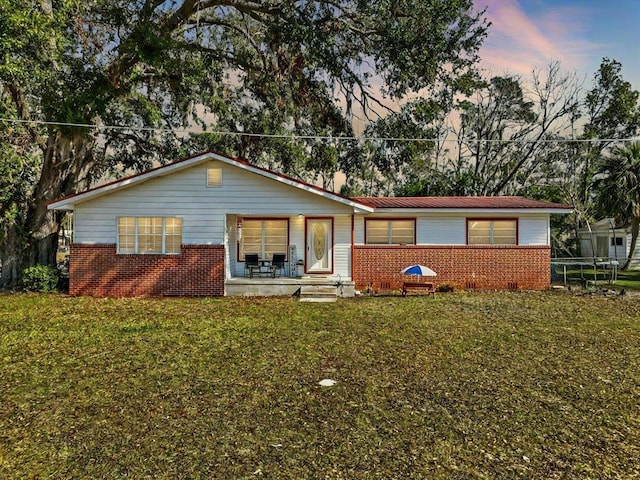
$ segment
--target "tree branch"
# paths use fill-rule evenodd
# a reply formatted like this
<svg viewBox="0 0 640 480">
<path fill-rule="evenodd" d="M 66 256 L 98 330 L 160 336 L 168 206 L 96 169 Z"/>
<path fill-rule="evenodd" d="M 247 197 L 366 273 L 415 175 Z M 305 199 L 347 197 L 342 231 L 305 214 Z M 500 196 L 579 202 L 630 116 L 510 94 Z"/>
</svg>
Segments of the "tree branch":
<svg viewBox="0 0 640 480">
<path fill-rule="evenodd" d="M 12 83 L 5 84 L 10 94 L 13 103 L 16 108 L 18 118 L 27 121 L 31 120 L 31 117 L 29 107 L 23 92 L 18 86 Z M 44 153 L 47 147 L 47 141 L 41 136 L 39 131 L 30 123 L 24 123 L 25 127 L 31 136 L 33 140 Z"/>
</svg>

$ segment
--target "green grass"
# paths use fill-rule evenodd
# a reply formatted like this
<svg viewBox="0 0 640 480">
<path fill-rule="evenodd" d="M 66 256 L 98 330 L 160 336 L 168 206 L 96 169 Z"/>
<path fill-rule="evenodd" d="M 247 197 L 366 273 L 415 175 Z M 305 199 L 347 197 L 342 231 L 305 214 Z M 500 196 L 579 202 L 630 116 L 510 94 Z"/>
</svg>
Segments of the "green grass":
<svg viewBox="0 0 640 480">
<path fill-rule="evenodd" d="M 617 276 L 617 280 L 615 281 L 615 285 L 619 287 L 636 290 L 640 290 L 640 271 L 620 271 Z"/>
<path fill-rule="evenodd" d="M 611 282 L 611 271 L 600 269 L 596 272 L 591 268 L 586 268 L 582 269 L 576 268 L 569 268 L 567 271 L 567 283 L 571 285 L 579 285 L 583 284 L 585 280 L 589 281 L 591 286 L 594 279 L 597 281 L 597 286 L 613 289 L 618 291 L 624 288 L 626 290 L 640 291 L 640 271 L 618 271 L 616 280 Z M 556 266 L 557 279 L 554 283 L 562 284 L 564 280 L 562 267 Z"/>
<path fill-rule="evenodd" d="M 0 295 L 0 478 L 209 478 L 232 479 L 279 478 L 313 479 L 428 478 L 640 478 L 640 298 L 595 298 L 549 293 L 454 294 L 425 298 L 363 298 L 330 304 L 303 304 L 290 299 L 174 299 L 170 300 L 70 298 L 56 295 Z M 321 387 L 317 383 L 326 377 L 338 381 L 334 387 Z"/>
</svg>

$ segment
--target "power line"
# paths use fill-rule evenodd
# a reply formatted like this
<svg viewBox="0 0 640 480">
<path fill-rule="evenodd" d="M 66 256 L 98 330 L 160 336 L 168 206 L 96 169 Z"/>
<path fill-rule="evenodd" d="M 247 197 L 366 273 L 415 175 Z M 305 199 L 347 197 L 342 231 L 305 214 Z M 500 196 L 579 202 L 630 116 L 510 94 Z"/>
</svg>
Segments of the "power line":
<svg viewBox="0 0 640 480">
<path fill-rule="evenodd" d="M 506 143 L 522 144 L 535 143 L 584 143 L 607 142 L 631 142 L 640 141 L 640 136 L 623 138 L 561 139 L 539 139 L 535 140 L 519 139 L 480 139 L 435 137 L 431 138 L 378 137 L 364 136 L 343 136 L 337 137 L 333 136 L 286 134 L 270 134 L 260 133 L 204 130 L 200 132 L 189 130 L 174 130 L 164 127 L 151 127 L 85 124 L 66 122 L 31 120 L 4 118 L 0 117 L 0 122 L 18 124 L 26 124 L 82 128 L 97 130 L 112 130 L 154 132 L 170 132 L 178 134 L 206 133 L 224 136 L 283 139 L 338 141 L 361 141 L 365 140 L 385 142 L 429 142 Z"/>
</svg>

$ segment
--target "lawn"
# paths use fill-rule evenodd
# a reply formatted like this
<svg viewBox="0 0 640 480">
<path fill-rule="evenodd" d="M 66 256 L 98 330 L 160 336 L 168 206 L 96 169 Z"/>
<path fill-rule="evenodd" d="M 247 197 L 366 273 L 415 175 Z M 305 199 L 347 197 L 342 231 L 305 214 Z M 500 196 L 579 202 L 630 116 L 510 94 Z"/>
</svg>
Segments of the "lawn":
<svg viewBox="0 0 640 480">
<path fill-rule="evenodd" d="M 615 283 L 616 286 L 624 288 L 636 290 L 640 290 L 640 271 L 637 270 L 633 271 L 622 271 L 618 272 L 617 279 Z"/>
<path fill-rule="evenodd" d="M 304 304 L 291 299 L 96 299 L 46 295 L 0 295 L 0 478 L 218 478 L 222 479 L 519 478 L 640 478 L 640 298 L 632 296 L 609 298 L 572 295 L 568 293 L 511 293 L 437 294 L 436 298 L 362 298 L 329 304 Z M 331 388 L 318 385 L 323 378 L 337 381 Z"/>
<path fill-rule="evenodd" d="M 616 272 L 616 280 L 612 281 L 612 272 L 607 269 L 600 269 L 596 272 L 593 268 L 573 268 L 569 267 L 566 272 L 567 284 L 572 286 L 581 285 L 585 285 L 585 281 L 589 281 L 589 287 L 605 288 L 619 291 L 623 289 L 634 291 L 640 291 L 640 270 L 630 270 L 626 271 L 620 270 Z M 561 265 L 555 265 L 555 276 L 554 283 L 559 285 L 564 283 L 564 273 Z M 597 283 L 594 285 L 594 279 Z"/>
</svg>

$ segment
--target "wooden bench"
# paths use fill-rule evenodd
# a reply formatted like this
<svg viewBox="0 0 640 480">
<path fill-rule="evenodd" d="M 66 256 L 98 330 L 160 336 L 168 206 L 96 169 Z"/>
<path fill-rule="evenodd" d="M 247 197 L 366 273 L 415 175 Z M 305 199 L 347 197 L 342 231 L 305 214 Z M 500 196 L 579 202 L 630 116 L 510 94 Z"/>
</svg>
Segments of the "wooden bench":
<svg viewBox="0 0 640 480">
<path fill-rule="evenodd" d="M 435 288 L 434 283 L 428 282 L 403 282 L 401 291 L 403 296 L 406 296 L 409 291 L 424 291 L 427 295 L 431 295 L 435 296 Z"/>
</svg>

